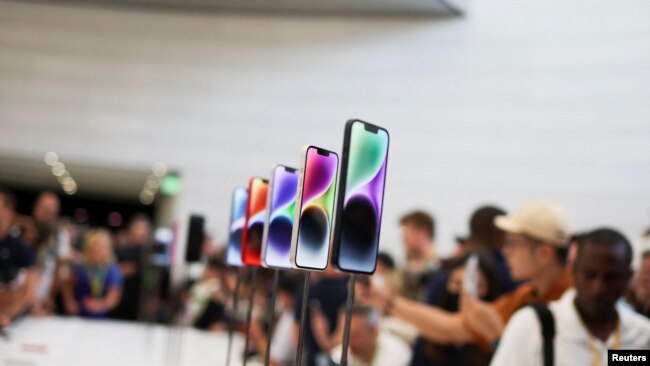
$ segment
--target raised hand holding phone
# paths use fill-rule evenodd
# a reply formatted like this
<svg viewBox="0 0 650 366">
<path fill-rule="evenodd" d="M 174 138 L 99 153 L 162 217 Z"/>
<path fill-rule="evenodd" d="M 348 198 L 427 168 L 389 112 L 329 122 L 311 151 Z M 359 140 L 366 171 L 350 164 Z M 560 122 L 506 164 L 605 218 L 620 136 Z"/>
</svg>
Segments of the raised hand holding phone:
<svg viewBox="0 0 650 366">
<path fill-rule="evenodd" d="M 478 297 L 478 269 L 479 259 L 477 254 L 471 254 L 467 261 L 465 266 L 465 270 L 463 280 L 463 291 L 467 294 L 474 297 Z"/>
</svg>

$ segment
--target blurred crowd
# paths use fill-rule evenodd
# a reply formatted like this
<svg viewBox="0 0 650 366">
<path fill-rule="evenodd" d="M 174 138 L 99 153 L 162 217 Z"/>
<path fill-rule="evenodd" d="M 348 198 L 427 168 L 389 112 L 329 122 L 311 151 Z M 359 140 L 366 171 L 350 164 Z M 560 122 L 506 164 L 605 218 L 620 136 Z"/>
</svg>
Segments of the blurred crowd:
<svg viewBox="0 0 650 366">
<path fill-rule="evenodd" d="M 559 204 L 546 201 L 531 201 L 511 214 L 496 206 L 479 206 L 468 219 L 468 235 L 458 238 L 453 256 L 442 258 L 437 251 L 435 219 L 423 210 L 406 213 L 400 221 L 405 262 L 401 266 L 386 252 L 379 253 L 376 271 L 372 276 L 358 276 L 354 285 L 355 299 L 351 312 L 348 362 L 349 366 L 442 365 L 543 365 L 550 356 L 557 364 L 606 365 L 607 349 L 650 349 L 650 251 L 635 254 L 629 240 L 615 228 L 602 227 L 578 234 L 571 229 L 569 216 Z M 226 267 L 222 247 L 204 251 L 204 268 L 199 278 L 186 282 L 177 297 L 166 293 L 168 273 L 150 264 L 151 224 L 146 216 L 135 215 L 124 230 L 116 233 L 104 228 L 79 228 L 58 216 L 58 198 L 51 191 L 40 194 L 29 217 L 15 215 L 16 200 L 10 191 L 0 190 L 0 327 L 29 312 L 38 317 L 50 314 L 165 322 L 178 321 L 204 331 L 223 332 L 232 329 L 245 334 L 247 309 L 252 306 L 248 348 L 245 352 L 252 362 L 263 360 L 271 335 L 270 359 L 272 365 L 294 365 L 303 303 L 304 271 L 281 271 L 275 304 L 270 304 L 275 271 L 259 268 L 254 282 L 251 270 Z M 348 276 L 330 268 L 311 274 L 305 314 L 304 365 L 338 365 L 341 357 L 345 306 L 349 293 Z M 640 267 L 634 272 L 632 264 L 635 255 L 641 258 Z"/>
<path fill-rule="evenodd" d="M 127 320 L 157 320 L 161 307 L 154 309 L 152 304 L 161 304 L 160 298 L 165 293 L 161 285 L 165 270 L 154 268 L 150 259 L 153 246 L 150 219 L 142 214 L 134 215 L 126 227 L 115 230 L 99 227 L 89 227 L 77 224 L 68 219 L 59 217 L 60 201 L 57 195 L 48 191 L 40 193 L 35 201 L 31 215 L 18 215 L 15 210 L 17 205 L 15 196 L 8 190 L 0 187 L 0 326 L 5 327 L 15 319 L 27 314 L 38 316 L 56 315 Z"/>
</svg>

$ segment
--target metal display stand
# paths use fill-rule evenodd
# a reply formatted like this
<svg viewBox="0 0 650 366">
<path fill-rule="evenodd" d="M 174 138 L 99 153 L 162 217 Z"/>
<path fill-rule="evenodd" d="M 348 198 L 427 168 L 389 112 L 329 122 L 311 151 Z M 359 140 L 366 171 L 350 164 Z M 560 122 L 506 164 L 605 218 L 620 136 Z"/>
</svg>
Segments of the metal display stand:
<svg viewBox="0 0 650 366">
<path fill-rule="evenodd" d="M 350 274 L 348 282 L 348 296 L 346 301 L 345 318 L 344 331 L 342 343 L 341 366 L 347 366 L 348 358 L 348 351 L 350 331 L 351 315 L 351 311 L 354 304 L 355 290 L 356 274 Z"/>
<path fill-rule="evenodd" d="M 254 300 L 256 281 L 257 274 L 258 268 L 254 266 L 251 270 L 252 275 L 251 282 L 249 298 L 249 306 L 247 314 L 246 327 L 246 333 L 243 362 L 243 365 L 246 366 L 248 358 L 247 355 L 249 346 L 250 330 L 250 326 L 252 318 L 252 313 Z"/>
<path fill-rule="evenodd" d="M 310 277 L 311 271 L 306 271 L 304 279 L 304 284 L 302 304 L 301 317 L 296 358 L 296 366 L 302 366 L 302 359 L 304 344 L 304 340 L 305 336 L 304 332 L 304 328 L 306 316 L 310 285 Z"/>
<path fill-rule="evenodd" d="M 233 313 L 229 322 L 228 331 L 228 341 L 226 357 L 226 366 L 230 366 L 233 338 L 234 334 L 234 330 L 236 323 L 236 313 L 239 301 L 239 288 L 240 290 L 242 272 L 240 268 L 237 268 L 237 274 L 235 290 L 233 296 Z"/>
<path fill-rule="evenodd" d="M 273 322 L 275 310 L 276 300 L 279 282 L 279 277 L 280 271 L 275 268 L 274 273 L 271 296 L 269 307 L 269 321 L 267 335 L 267 343 L 264 362 L 264 366 L 269 366 L 270 362 L 270 354 L 271 346 L 273 331 Z"/>
</svg>

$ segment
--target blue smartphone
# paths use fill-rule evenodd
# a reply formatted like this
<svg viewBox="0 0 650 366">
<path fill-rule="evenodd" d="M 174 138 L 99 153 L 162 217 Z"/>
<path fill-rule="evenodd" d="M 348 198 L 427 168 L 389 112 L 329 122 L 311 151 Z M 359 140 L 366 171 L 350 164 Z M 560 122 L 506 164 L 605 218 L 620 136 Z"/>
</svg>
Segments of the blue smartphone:
<svg viewBox="0 0 650 366">
<path fill-rule="evenodd" d="M 267 217 L 265 221 L 264 231 L 262 243 L 262 265 L 269 268 L 284 269 L 291 269 L 290 253 L 291 245 L 291 240 L 298 185 L 298 170 L 284 165 L 278 165 L 273 168 L 269 185 L 267 204 Z"/>
<path fill-rule="evenodd" d="M 243 267 L 241 250 L 242 236 L 246 215 L 246 210 L 248 199 L 248 191 L 242 187 L 236 187 L 232 194 L 231 210 L 230 217 L 228 242 L 226 252 L 226 263 L 230 266 L 239 267 Z"/>
</svg>

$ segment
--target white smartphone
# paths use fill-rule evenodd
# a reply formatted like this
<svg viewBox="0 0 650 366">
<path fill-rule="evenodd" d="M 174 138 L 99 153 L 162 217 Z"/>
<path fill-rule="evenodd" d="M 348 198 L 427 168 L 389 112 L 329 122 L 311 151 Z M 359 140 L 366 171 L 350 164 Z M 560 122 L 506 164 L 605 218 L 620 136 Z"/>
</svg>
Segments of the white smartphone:
<svg viewBox="0 0 650 366">
<path fill-rule="evenodd" d="M 290 259 L 292 267 L 303 270 L 322 271 L 326 269 L 328 264 L 331 241 L 331 232 L 337 183 L 338 155 L 331 151 L 314 146 L 306 145 L 302 150 L 299 167 L 299 177 L 292 234 Z"/>
<path fill-rule="evenodd" d="M 478 296 L 478 269 L 479 259 L 477 254 L 471 254 L 466 263 L 463 281 L 463 288 L 465 292 L 471 296 L 476 297 Z"/>
</svg>

